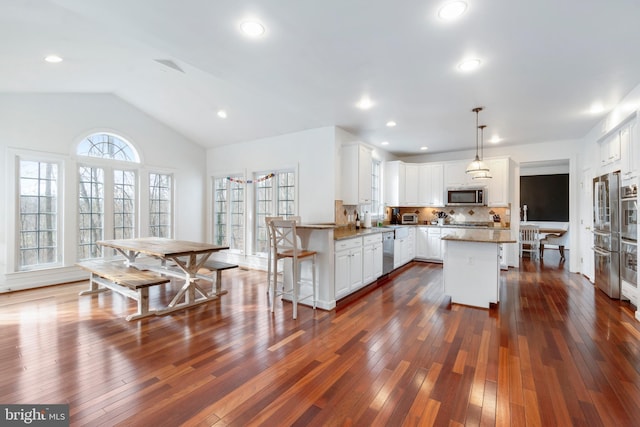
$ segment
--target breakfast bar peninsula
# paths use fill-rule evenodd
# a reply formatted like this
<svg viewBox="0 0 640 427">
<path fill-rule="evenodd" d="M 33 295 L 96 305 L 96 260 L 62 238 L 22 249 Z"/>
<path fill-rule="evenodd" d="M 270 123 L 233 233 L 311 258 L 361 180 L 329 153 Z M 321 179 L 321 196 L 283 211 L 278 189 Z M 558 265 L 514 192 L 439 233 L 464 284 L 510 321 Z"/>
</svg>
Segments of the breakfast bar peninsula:
<svg viewBox="0 0 640 427">
<path fill-rule="evenodd" d="M 471 229 L 450 229 L 442 238 L 445 243 L 445 249 L 443 261 L 443 282 L 445 295 L 451 296 L 451 302 L 454 303 L 485 308 L 489 308 L 490 304 L 499 302 L 500 254 L 500 245 L 504 243 L 513 243 L 517 241 L 510 230 Z"/>
</svg>

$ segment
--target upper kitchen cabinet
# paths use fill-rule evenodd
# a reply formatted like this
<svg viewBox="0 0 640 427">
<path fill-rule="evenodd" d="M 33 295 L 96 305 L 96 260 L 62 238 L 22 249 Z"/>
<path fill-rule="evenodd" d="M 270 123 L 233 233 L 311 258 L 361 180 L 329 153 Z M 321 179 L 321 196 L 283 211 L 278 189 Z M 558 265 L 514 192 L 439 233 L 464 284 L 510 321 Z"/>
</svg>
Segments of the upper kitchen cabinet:
<svg viewBox="0 0 640 427">
<path fill-rule="evenodd" d="M 493 179 L 485 180 L 482 185 L 486 185 L 488 193 L 487 198 L 487 205 L 497 207 L 505 207 L 509 205 L 509 158 L 499 158 L 495 159 L 487 159 L 485 162 L 489 168 Z"/>
<path fill-rule="evenodd" d="M 418 206 L 419 198 L 419 165 L 415 164 L 407 163 L 405 166 L 405 200 L 400 202 L 404 206 Z"/>
<path fill-rule="evenodd" d="M 400 206 L 404 204 L 406 200 L 405 194 L 406 180 L 406 164 L 400 161 L 387 161 L 384 165 L 384 204 L 387 206 Z"/>
<path fill-rule="evenodd" d="M 625 180 L 631 179 L 637 177 L 638 173 L 638 159 L 640 155 L 638 140 L 640 136 L 637 130 L 637 120 L 632 120 L 627 127 L 620 130 L 621 154 L 621 161 L 622 159 L 621 169 L 622 179 Z"/>
<path fill-rule="evenodd" d="M 439 207 L 444 206 L 444 165 L 436 163 L 420 164 L 419 166 L 418 173 L 418 204 L 421 206 L 430 206 Z"/>
<path fill-rule="evenodd" d="M 473 181 L 471 175 L 466 173 L 466 169 L 471 160 L 466 161 L 458 161 L 448 162 L 444 164 L 444 188 L 455 187 L 462 187 L 476 185 Z"/>
<path fill-rule="evenodd" d="M 638 166 L 638 156 L 639 154 L 637 128 L 637 112 L 634 112 L 610 130 L 598 140 L 600 151 L 600 166 L 607 170 L 601 172 L 606 172 L 611 170 L 620 169 L 622 179 L 630 179 L 637 176 Z"/>
<path fill-rule="evenodd" d="M 350 145 L 342 147 L 342 199 L 344 205 L 352 205 L 367 204 L 371 203 L 372 195 L 372 151 L 368 148 L 362 145 Z"/>
<path fill-rule="evenodd" d="M 443 206 L 443 164 L 428 164 L 406 163 L 399 161 L 387 161 L 385 165 L 384 180 L 385 178 L 385 188 L 384 201 L 387 206 Z"/>
<path fill-rule="evenodd" d="M 616 131 L 611 135 L 604 139 L 600 143 L 600 161 L 601 167 L 617 161 L 620 160 L 621 152 L 621 145 L 620 132 Z"/>
</svg>

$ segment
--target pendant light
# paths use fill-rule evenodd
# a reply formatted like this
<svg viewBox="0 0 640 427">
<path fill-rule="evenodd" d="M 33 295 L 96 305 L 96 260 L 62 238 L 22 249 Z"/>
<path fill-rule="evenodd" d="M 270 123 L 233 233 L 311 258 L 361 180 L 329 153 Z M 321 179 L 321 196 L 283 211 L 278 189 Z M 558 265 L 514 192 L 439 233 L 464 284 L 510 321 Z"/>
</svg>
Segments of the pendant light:
<svg viewBox="0 0 640 427">
<path fill-rule="evenodd" d="M 492 176 L 490 172 L 487 167 L 487 170 L 478 173 L 473 175 L 472 179 L 475 180 L 481 180 L 492 179 Z M 485 125 L 481 125 L 477 127 L 480 129 L 481 136 L 480 141 L 480 154 L 481 152 L 480 158 L 482 162 L 484 157 L 483 151 L 484 131 L 484 130 L 487 126 Z"/>
<path fill-rule="evenodd" d="M 478 118 L 479 112 L 484 109 L 481 107 L 475 107 L 472 111 L 476 113 L 476 155 L 474 160 L 467 166 L 466 173 L 474 175 L 483 172 L 489 172 L 489 169 L 484 162 L 482 162 L 479 156 L 478 147 Z"/>
</svg>

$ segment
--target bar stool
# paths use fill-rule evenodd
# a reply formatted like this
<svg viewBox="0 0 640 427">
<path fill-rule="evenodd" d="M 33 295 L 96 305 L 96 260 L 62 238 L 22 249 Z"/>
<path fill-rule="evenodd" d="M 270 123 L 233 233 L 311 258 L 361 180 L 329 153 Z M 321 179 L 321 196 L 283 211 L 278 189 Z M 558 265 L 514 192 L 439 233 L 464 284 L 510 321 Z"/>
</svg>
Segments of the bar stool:
<svg viewBox="0 0 640 427">
<path fill-rule="evenodd" d="M 272 299 L 271 310 L 274 313 L 275 301 L 277 295 L 290 296 L 293 306 L 293 319 L 297 319 L 297 303 L 308 298 L 312 298 L 314 310 L 316 306 L 316 252 L 307 250 L 301 248 L 299 239 L 296 229 L 296 220 L 288 219 L 286 220 L 273 220 L 270 222 L 271 232 L 273 239 L 273 278 L 271 282 Z M 312 275 L 311 282 L 312 293 L 301 297 L 299 294 L 301 286 L 308 281 L 301 280 L 300 268 L 303 262 L 311 262 Z M 291 260 L 291 288 L 287 289 L 286 280 L 283 274 L 280 291 L 278 288 L 279 283 L 278 280 L 277 262 L 281 259 L 287 259 Z"/>
<path fill-rule="evenodd" d="M 277 262 L 274 266 L 272 263 L 274 258 L 273 253 L 274 249 L 273 244 L 273 237 L 271 227 L 271 221 L 276 220 L 281 220 L 284 218 L 281 216 L 265 216 L 265 221 L 267 229 L 268 243 L 268 250 L 267 271 L 268 275 L 267 276 L 268 280 L 267 287 L 267 293 L 270 291 L 272 278 L 271 276 L 272 272 L 277 270 Z"/>
</svg>

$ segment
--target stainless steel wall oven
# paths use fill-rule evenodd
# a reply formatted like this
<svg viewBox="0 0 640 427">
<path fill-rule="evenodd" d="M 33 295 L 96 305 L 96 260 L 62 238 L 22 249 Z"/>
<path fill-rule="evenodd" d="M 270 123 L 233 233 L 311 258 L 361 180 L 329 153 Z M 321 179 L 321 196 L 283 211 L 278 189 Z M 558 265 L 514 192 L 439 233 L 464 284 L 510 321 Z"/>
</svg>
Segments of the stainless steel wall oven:
<svg viewBox="0 0 640 427">
<path fill-rule="evenodd" d="M 637 185 L 629 185 L 621 188 L 621 226 L 620 230 L 622 239 L 629 241 L 637 241 Z"/>
<path fill-rule="evenodd" d="M 621 214 L 620 265 L 621 287 L 621 295 L 622 299 L 630 298 L 637 305 L 637 185 L 622 186 L 620 194 L 621 198 Z"/>
</svg>

